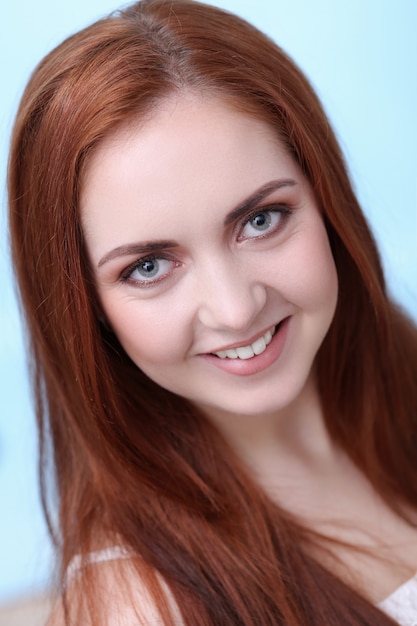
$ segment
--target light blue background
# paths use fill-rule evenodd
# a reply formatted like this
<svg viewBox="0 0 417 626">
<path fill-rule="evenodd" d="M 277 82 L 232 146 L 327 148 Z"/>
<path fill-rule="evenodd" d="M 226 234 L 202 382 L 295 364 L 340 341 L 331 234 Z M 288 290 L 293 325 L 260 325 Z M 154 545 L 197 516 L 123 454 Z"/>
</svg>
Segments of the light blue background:
<svg viewBox="0 0 417 626">
<path fill-rule="evenodd" d="M 253 2 L 238 0 L 219 0 L 217 4 L 242 15 L 267 32 L 289 52 L 313 81 L 342 142 L 361 202 L 373 226 L 382 250 L 388 279 L 393 293 L 417 318 L 417 122 L 417 3 L 411 0 L 258 0 Z M 9 267 L 6 232 L 5 171 L 10 128 L 20 95 L 31 70 L 41 57 L 66 36 L 117 7 L 117 0 L 74 0 L 70 2 L 53 0 L 8 2 L 2 12 L 0 30 L 1 73 L 0 126 L 1 211 L 0 234 L 0 513 L 0 601 L 25 593 L 31 593 L 45 586 L 50 569 L 50 552 L 39 504 L 36 471 L 36 437 L 25 368 L 25 354 L 14 294 L 14 284 Z"/>
</svg>

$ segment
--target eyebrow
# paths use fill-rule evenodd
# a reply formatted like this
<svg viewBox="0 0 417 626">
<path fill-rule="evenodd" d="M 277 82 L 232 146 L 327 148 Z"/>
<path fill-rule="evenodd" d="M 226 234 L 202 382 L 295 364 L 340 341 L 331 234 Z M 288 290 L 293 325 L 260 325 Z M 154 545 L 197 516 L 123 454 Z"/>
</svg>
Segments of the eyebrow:
<svg viewBox="0 0 417 626">
<path fill-rule="evenodd" d="M 264 185 L 252 195 L 226 215 L 224 222 L 225 226 L 227 226 L 252 209 L 257 207 L 268 195 L 281 188 L 286 187 L 292 187 L 297 185 L 297 182 L 293 179 L 282 179 L 269 182 Z"/>
<path fill-rule="evenodd" d="M 157 241 L 129 244 L 128 244 L 117 247 L 106 254 L 102 257 L 97 266 L 99 268 L 107 262 L 121 256 L 143 255 L 150 254 L 171 248 L 179 247 L 176 242 L 167 240 Z"/>
<path fill-rule="evenodd" d="M 157 241 L 135 243 L 122 245 L 115 248 L 104 255 L 97 264 L 97 268 L 99 268 L 108 262 L 116 258 L 124 256 L 143 255 L 154 254 L 163 250 L 172 249 L 180 246 L 177 242 L 170 240 L 155 240 Z M 298 184 L 294 179 L 281 179 L 269 182 L 264 185 L 242 203 L 227 214 L 224 221 L 224 225 L 227 226 L 252 209 L 256 207 L 269 195 L 280 188 L 287 187 L 292 187 Z"/>
</svg>

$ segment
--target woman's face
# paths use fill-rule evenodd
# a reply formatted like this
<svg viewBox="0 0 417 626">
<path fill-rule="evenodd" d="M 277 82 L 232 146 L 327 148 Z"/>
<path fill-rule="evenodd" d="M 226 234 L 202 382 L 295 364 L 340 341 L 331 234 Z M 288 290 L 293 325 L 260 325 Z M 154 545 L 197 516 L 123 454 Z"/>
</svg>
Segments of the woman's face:
<svg viewBox="0 0 417 626">
<path fill-rule="evenodd" d="M 134 363 L 159 385 L 190 400 L 208 412 L 226 412 L 253 415 L 279 411 L 297 402 L 308 380 L 316 354 L 332 320 L 337 300 L 337 276 L 324 225 L 310 185 L 268 124 L 241 113 L 221 101 L 183 97 L 165 101 L 149 122 L 117 132 L 100 145 L 89 164 L 82 196 L 82 224 L 98 293 L 107 322 Z"/>
</svg>

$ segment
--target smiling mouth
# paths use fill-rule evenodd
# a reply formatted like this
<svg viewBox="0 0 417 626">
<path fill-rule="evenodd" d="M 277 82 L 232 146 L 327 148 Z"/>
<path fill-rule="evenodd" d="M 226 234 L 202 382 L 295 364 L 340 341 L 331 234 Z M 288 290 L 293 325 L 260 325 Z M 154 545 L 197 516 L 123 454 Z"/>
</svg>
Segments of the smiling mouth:
<svg viewBox="0 0 417 626">
<path fill-rule="evenodd" d="M 224 350 L 212 353 L 215 356 L 221 359 L 235 359 L 248 360 L 263 353 L 271 342 L 274 335 L 280 325 L 279 324 L 270 329 L 262 336 L 252 343 L 245 346 Z"/>
</svg>

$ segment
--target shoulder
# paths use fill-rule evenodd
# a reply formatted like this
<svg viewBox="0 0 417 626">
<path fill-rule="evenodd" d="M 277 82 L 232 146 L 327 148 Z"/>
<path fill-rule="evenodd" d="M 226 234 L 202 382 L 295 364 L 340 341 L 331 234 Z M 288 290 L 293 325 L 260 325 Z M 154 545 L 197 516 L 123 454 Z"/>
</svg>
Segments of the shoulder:
<svg viewBox="0 0 417 626">
<path fill-rule="evenodd" d="M 175 625 L 182 626 L 183 621 L 170 589 L 160 576 L 151 571 L 142 564 L 138 565 L 137 559 L 125 553 L 121 554 L 118 548 L 93 553 L 82 561 L 77 557 L 72 562 L 68 571 L 67 582 L 62 598 L 57 602 L 48 621 L 47 626 L 115 626 L 165 626 L 163 615 L 169 612 Z"/>
</svg>

